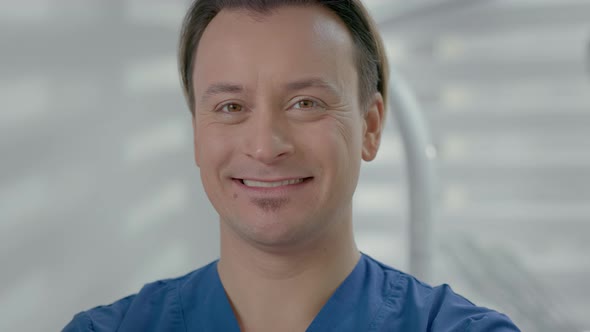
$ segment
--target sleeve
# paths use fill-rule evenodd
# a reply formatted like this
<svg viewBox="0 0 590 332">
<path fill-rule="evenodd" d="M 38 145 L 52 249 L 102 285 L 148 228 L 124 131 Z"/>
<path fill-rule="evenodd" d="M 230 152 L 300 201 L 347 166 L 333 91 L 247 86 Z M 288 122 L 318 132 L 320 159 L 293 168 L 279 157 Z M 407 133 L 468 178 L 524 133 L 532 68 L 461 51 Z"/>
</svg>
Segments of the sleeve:
<svg viewBox="0 0 590 332">
<path fill-rule="evenodd" d="M 472 318 L 466 326 L 465 331 L 466 332 L 521 332 L 518 328 L 508 317 L 500 313 L 496 312 L 491 312 L 478 319 Z"/>
<path fill-rule="evenodd" d="M 62 332 L 94 332 L 92 321 L 89 316 L 86 312 L 81 312 L 74 316 L 72 320 L 65 326 Z"/>
<path fill-rule="evenodd" d="M 130 304 L 135 297 L 135 295 L 131 295 L 109 305 L 96 307 L 82 312 L 75 315 L 71 322 L 61 331 L 63 332 L 107 332 L 116 331 L 125 317 Z"/>
<path fill-rule="evenodd" d="M 483 307 L 477 306 L 470 301 L 459 295 L 454 292 L 447 284 L 435 288 L 429 307 L 432 331 L 474 332 L 513 332 L 520 331 L 510 319 L 505 315 L 493 310 Z"/>
</svg>

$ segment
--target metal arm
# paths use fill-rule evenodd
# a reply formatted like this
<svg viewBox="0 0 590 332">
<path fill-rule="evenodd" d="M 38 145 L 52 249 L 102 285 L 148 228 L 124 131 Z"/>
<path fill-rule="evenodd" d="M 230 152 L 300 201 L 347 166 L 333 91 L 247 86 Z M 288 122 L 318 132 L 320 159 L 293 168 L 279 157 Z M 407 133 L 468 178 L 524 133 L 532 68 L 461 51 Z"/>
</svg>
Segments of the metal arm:
<svg viewBox="0 0 590 332">
<path fill-rule="evenodd" d="M 409 272 L 425 281 L 429 280 L 432 261 L 433 238 L 432 233 L 432 228 L 434 216 L 434 201 L 435 185 L 434 164 L 436 156 L 436 151 L 429 134 L 426 121 L 415 96 L 405 81 L 395 69 L 391 67 L 390 86 L 390 106 L 393 113 L 393 118 L 399 129 L 405 151 L 408 182 L 409 200 Z"/>
</svg>

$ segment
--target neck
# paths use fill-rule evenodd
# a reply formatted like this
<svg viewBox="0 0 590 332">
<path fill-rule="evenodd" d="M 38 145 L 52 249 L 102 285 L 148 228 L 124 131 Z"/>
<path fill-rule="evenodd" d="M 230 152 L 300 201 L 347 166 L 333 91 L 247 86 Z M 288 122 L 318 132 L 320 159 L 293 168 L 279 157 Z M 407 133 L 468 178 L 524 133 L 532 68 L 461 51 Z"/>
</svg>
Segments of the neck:
<svg viewBox="0 0 590 332">
<path fill-rule="evenodd" d="M 315 317 L 336 289 L 353 270 L 360 257 L 353 236 L 351 219 L 346 222 L 333 225 L 334 229 L 322 232 L 326 234 L 295 248 L 282 248 L 278 250 L 254 246 L 242 240 L 221 222 L 221 258 L 218 264 L 219 275 L 232 305 L 242 331 L 276 331 L 305 330 Z"/>
</svg>

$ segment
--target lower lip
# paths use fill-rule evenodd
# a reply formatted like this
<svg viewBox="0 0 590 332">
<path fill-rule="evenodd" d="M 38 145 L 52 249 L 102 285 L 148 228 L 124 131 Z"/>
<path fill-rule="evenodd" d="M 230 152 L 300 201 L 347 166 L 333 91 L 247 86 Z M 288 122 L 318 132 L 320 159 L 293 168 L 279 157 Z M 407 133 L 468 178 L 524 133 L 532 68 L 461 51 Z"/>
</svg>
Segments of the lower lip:
<svg viewBox="0 0 590 332">
<path fill-rule="evenodd" d="M 275 194 L 273 195 L 281 194 L 285 194 L 291 191 L 298 190 L 310 183 L 314 178 L 305 178 L 303 181 L 298 183 L 273 187 L 253 187 L 247 186 L 240 180 L 236 179 L 232 179 L 234 183 L 238 185 L 242 189 L 246 190 L 252 193 L 267 194 Z"/>
</svg>

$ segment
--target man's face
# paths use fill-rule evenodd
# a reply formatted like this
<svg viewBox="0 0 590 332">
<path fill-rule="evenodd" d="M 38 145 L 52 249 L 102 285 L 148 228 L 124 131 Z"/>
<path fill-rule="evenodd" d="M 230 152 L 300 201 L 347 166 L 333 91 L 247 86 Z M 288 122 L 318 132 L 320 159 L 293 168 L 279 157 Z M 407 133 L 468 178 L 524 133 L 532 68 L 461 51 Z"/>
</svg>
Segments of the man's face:
<svg viewBox="0 0 590 332">
<path fill-rule="evenodd" d="M 195 157 L 206 193 L 220 215 L 222 231 L 254 243 L 270 246 L 299 243 L 324 233 L 329 229 L 351 222 L 352 197 L 357 183 L 361 158 L 371 160 L 375 156 L 379 143 L 382 113 L 382 102 L 378 93 L 365 114 L 358 99 L 358 80 L 354 57 L 354 45 L 346 28 L 335 15 L 322 7 L 283 7 L 269 15 L 262 16 L 241 10 L 222 10 L 211 22 L 204 32 L 197 51 L 193 75 L 196 107 L 194 121 Z"/>
</svg>

